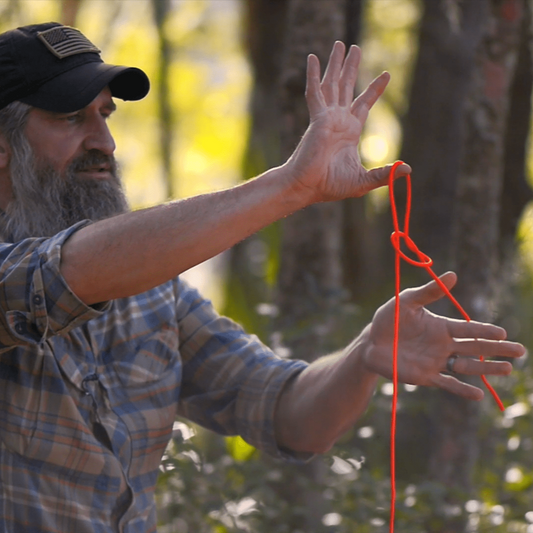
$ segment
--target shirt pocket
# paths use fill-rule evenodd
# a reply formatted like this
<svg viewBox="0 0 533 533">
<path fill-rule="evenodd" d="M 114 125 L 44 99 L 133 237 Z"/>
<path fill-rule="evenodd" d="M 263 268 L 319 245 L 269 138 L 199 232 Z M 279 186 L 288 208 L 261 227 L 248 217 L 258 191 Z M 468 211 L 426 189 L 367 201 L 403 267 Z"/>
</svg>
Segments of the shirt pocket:
<svg viewBox="0 0 533 533">
<path fill-rule="evenodd" d="M 111 349 L 112 354 L 110 358 L 110 362 L 113 369 L 113 373 L 120 385 L 127 388 L 145 387 L 159 382 L 169 374 L 175 375 L 177 367 L 181 367 L 179 352 L 179 340 L 177 328 L 165 324 L 156 331 L 135 340 L 116 346 Z"/>
</svg>

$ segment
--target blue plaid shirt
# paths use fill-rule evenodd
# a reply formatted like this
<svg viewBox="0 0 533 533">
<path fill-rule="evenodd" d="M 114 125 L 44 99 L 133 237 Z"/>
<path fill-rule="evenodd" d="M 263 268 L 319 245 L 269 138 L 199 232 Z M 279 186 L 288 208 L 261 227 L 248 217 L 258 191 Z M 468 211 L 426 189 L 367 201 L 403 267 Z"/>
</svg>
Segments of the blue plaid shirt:
<svg viewBox="0 0 533 533">
<path fill-rule="evenodd" d="M 245 334 L 237 324 L 217 314 L 209 302 L 178 278 L 142 294 L 87 307 L 69 289 L 59 271 L 62 242 L 87 222 L 78 224 L 50 239 L 30 239 L 14 244 L 0 243 L 0 532 L 5 533 L 147 533 L 156 531 L 154 492 L 160 460 L 171 435 L 173 423 L 178 414 L 222 434 L 238 434 L 253 445 L 273 455 L 281 455 L 274 438 L 273 415 L 276 401 L 285 383 L 305 367 L 305 362 L 281 360 L 254 336 Z"/>
</svg>

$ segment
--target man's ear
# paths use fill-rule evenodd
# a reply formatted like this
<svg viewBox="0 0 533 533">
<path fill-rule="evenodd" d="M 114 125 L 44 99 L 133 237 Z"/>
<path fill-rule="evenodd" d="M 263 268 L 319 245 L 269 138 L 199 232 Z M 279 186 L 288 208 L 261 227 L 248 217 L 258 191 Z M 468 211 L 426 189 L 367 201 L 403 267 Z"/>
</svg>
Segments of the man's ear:
<svg viewBox="0 0 533 533">
<path fill-rule="evenodd" d="M 11 151 L 10 146 L 4 134 L 0 130 L 0 170 L 4 170 L 8 168 L 10 163 Z"/>
</svg>

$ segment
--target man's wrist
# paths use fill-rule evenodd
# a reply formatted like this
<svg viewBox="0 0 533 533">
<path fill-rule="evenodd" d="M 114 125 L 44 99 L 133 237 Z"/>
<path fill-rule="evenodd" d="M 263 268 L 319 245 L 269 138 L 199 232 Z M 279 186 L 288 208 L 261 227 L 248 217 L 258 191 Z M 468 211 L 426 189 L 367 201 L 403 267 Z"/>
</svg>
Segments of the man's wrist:
<svg viewBox="0 0 533 533">
<path fill-rule="evenodd" d="M 374 369 L 372 362 L 374 344 L 372 342 L 370 333 L 371 329 L 371 324 L 368 324 L 353 342 L 347 347 L 347 357 L 355 362 L 358 368 L 357 370 L 361 377 L 366 374 L 370 377 L 374 377 L 377 381 L 379 374 Z"/>
<path fill-rule="evenodd" d="M 287 201 L 294 205 L 294 212 L 316 203 L 320 201 L 318 197 L 317 192 L 313 187 L 305 185 L 302 181 L 298 179 L 297 172 L 291 159 L 290 158 L 287 162 L 280 166 L 273 169 L 272 170 L 279 173 L 284 183 L 284 194 Z"/>
</svg>

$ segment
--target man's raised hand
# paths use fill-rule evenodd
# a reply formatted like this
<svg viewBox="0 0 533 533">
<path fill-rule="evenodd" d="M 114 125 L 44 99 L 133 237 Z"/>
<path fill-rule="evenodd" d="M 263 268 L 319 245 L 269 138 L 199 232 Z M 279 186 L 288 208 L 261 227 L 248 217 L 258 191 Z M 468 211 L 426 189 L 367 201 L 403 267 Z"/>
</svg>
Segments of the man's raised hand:
<svg viewBox="0 0 533 533">
<path fill-rule="evenodd" d="M 312 54 L 308 56 L 306 98 L 310 116 L 310 124 L 299 145 L 287 163 L 290 174 L 295 181 L 293 185 L 309 196 L 309 203 L 337 200 L 349 197 L 359 197 L 376 188 L 387 184 L 390 165 L 369 170 L 362 166 L 358 150 L 361 134 L 370 110 L 384 91 L 390 78 L 386 71 L 372 81 L 366 89 L 354 100 L 354 94 L 361 54 L 360 48 L 352 45 L 346 55 L 344 43 L 337 41 L 334 45 L 322 80 L 320 80 L 320 66 L 318 58 Z M 400 165 L 396 171 L 396 177 L 410 173 L 409 165 Z"/>
</svg>

